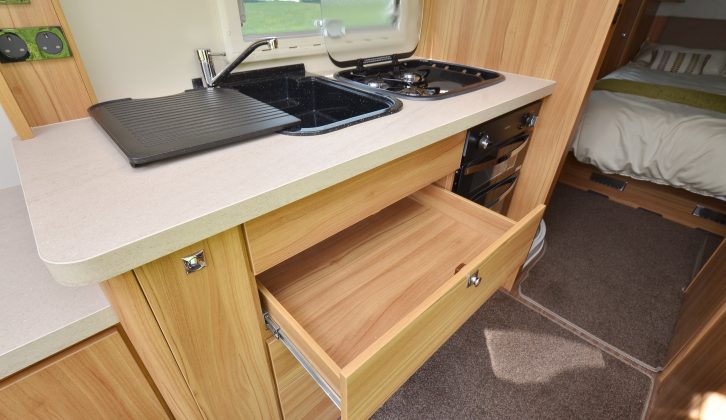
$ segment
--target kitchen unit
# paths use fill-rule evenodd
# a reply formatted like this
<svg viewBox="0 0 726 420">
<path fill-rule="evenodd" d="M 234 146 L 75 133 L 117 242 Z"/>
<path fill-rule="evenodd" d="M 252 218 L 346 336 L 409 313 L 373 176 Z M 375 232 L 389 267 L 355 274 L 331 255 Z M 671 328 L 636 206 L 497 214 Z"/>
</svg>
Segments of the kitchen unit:
<svg viewBox="0 0 726 420">
<path fill-rule="evenodd" d="M 445 184 L 460 164 L 466 130 L 543 98 L 548 102 L 555 86 L 551 81 L 504 72 L 504 80 L 487 88 L 438 101 L 407 101 L 398 113 L 318 136 L 294 137 L 278 134 L 142 168 L 131 168 L 100 127 L 88 117 L 32 129 L 33 141 L 13 141 L 40 255 L 57 281 L 74 286 L 98 283 L 104 289 L 134 349 L 174 418 L 294 418 L 301 409 L 359 419 L 372 414 L 497 288 L 511 284 L 525 257 L 544 207 L 519 205 L 516 219 L 497 214 L 432 184 Z M 305 372 L 306 368 L 318 379 L 316 384 Z M 521 169 L 537 172 L 537 164 Z M 28 92 L 13 92 L 22 99 Z"/>
<path fill-rule="evenodd" d="M 35 129 L 34 141 L 14 143 L 39 252 L 58 282 L 79 285 L 106 281 L 102 285 L 127 334 L 173 413 L 179 417 L 195 406 L 208 417 L 277 415 L 277 402 L 264 343 L 263 308 L 338 396 L 344 417 L 358 418 L 371 414 L 499 286 L 511 280 L 524 259 L 543 208 L 516 223 L 430 184 L 458 169 L 466 128 L 546 96 L 552 91 L 553 82 L 506 73 L 506 81 L 486 89 L 442 101 L 407 103 L 399 113 L 315 137 L 293 137 L 279 134 L 172 162 L 132 169 L 91 119 L 83 119 Z M 320 284 L 305 273 L 321 260 L 305 258 L 306 250 L 319 257 L 328 252 L 386 252 L 394 247 L 402 254 L 367 268 L 410 271 L 408 281 L 430 276 L 429 284 L 418 287 L 403 282 L 388 292 L 389 299 L 403 298 L 387 312 L 362 312 L 350 321 L 365 324 L 381 315 L 387 322 L 375 324 L 376 333 L 352 342 L 314 333 L 328 328 L 299 314 L 295 296 L 288 298 L 281 279 Z M 322 317 L 334 321 L 348 304 L 344 299 L 351 284 L 346 279 L 359 279 L 361 297 L 381 286 L 370 282 L 354 257 L 330 267 L 329 287 L 308 290 L 315 297 L 330 293 L 344 300 L 326 299 L 335 315 Z M 437 241 L 412 242 L 404 248 L 396 245 L 400 238 L 430 230 L 439 225 L 439 237 L 458 252 L 438 254 Z M 43 174 L 61 170 L 58 165 L 76 170 L 66 172 L 67 187 L 52 193 Z M 187 275 L 182 259 L 203 250 L 206 267 Z M 478 237 L 479 246 L 463 248 L 461 235 Z M 440 262 L 434 267 L 411 268 L 421 258 Z M 391 234 L 368 239 L 361 232 L 387 232 Z M 248 397 L 245 403 L 229 404 L 239 398 L 241 388 Z M 282 174 L 271 162 L 291 168 Z M 343 338 L 354 331 L 341 330 L 336 336 Z M 343 275 L 353 268 L 361 277 Z M 185 185 L 184 194 L 178 194 L 177 185 Z M 98 188 L 108 193 L 99 201 Z M 72 151 L 79 149 L 87 151 L 82 157 Z M 94 224 L 84 223 L 93 212 Z"/>
</svg>

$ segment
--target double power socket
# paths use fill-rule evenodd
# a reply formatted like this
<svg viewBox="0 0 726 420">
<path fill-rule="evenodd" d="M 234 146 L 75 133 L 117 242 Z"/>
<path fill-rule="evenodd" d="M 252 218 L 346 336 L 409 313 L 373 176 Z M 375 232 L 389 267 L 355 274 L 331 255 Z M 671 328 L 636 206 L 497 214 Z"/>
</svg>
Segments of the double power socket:
<svg viewBox="0 0 726 420">
<path fill-rule="evenodd" d="M 17 62 L 29 60 L 40 60 L 56 58 L 70 57 L 71 53 L 61 27 L 31 27 L 29 28 L 4 28 L 0 29 L 0 63 Z"/>
</svg>

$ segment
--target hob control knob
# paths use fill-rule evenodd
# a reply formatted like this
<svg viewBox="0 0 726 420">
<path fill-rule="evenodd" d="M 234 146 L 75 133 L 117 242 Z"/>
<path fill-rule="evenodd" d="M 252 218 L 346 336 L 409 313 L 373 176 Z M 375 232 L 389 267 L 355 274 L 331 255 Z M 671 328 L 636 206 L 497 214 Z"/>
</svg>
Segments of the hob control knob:
<svg viewBox="0 0 726 420">
<path fill-rule="evenodd" d="M 482 134 L 478 141 L 478 145 L 481 150 L 486 150 L 487 148 L 490 144 L 490 136 L 487 134 Z"/>
<path fill-rule="evenodd" d="M 524 114 L 522 122 L 523 122 L 523 126 L 530 128 L 534 127 L 537 121 L 538 117 L 536 114 Z"/>
</svg>

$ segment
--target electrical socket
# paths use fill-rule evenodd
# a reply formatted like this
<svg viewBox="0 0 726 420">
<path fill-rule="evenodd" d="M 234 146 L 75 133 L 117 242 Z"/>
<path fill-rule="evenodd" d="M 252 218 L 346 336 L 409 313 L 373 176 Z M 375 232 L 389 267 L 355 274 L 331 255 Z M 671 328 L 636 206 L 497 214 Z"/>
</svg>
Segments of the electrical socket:
<svg viewBox="0 0 726 420">
<path fill-rule="evenodd" d="M 6 28 L 0 29 L 0 62 L 14 62 L 30 60 L 42 60 L 46 59 L 70 57 L 71 53 L 64 35 L 60 27 L 33 27 L 29 28 Z"/>
</svg>

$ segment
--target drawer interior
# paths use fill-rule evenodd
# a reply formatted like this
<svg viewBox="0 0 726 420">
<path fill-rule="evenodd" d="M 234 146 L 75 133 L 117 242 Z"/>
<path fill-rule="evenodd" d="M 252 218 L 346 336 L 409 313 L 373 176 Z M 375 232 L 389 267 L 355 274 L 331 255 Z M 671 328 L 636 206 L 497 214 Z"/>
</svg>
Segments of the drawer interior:
<svg viewBox="0 0 726 420">
<path fill-rule="evenodd" d="M 283 313 L 276 316 L 288 319 L 301 336 L 297 339 L 309 344 L 318 355 L 306 354 L 332 387 L 339 392 L 337 381 L 340 372 L 410 314 L 441 287 L 465 265 L 470 262 L 514 225 L 512 221 L 440 188 L 429 186 L 403 199 L 326 240 L 258 275 L 257 279 L 265 303 L 276 307 Z"/>
</svg>

